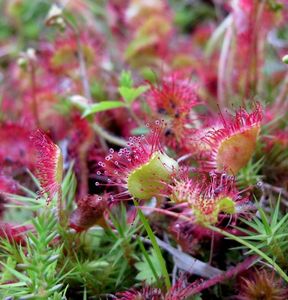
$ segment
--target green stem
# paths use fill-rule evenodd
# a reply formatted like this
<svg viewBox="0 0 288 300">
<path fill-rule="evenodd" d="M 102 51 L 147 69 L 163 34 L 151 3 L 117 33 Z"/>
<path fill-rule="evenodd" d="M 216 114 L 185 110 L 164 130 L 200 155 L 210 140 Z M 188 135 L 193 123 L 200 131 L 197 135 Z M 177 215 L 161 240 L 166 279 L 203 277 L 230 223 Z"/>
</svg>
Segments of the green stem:
<svg viewBox="0 0 288 300">
<path fill-rule="evenodd" d="M 138 214 L 140 218 L 141 222 L 142 222 L 149 237 L 152 245 L 154 249 L 160 264 L 162 273 L 163 274 L 165 283 L 167 290 L 169 290 L 171 286 L 169 275 L 167 270 L 165 261 L 162 255 L 161 250 L 158 244 L 154 234 L 148 222 L 143 213 L 139 208 L 138 210 Z M 138 202 L 135 200 L 133 200 L 134 204 L 137 208 L 138 205 Z"/>
<path fill-rule="evenodd" d="M 137 124 L 139 126 L 143 126 L 143 123 L 142 122 L 134 112 L 130 106 L 127 106 L 127 108 L 132 118 Z"/>
<path fill-rule="evenodd" d="M 57 205 L 56 203 L 58 218 L 59 224 L 63 227 L 61 228 L 66 228 L 67 222 L 64 211 L 63 202 L 62 192 L 62 188 L 60 185 L 57 195 Z"/>
<path fill-rule="evenodd" d="M 91 125 L 94 130 L 98 135 L 106 140 L 111 143 L 117 145 L 121 147 L 126 147 L 127 145 L 126 141 L 123 139 L 118 137 L 111 134 L 99 125 L 95 123 L 93 124 L 91 124 Z"/>
<path fill-rule="evenodd" d="M 77 44 L 77 51 L 79 63 L 80 75 L 83 91 L 84 96 L 90 101 L 92 100 L 91 96 L 89 80 L 88 75 L 87 68 L 84 55 L 83 50 L 81 46 L 81 42 L 78 28 L 73 25 L 69 20 L 65 18 L 65 21 L 68 26 L 72 31 L 74 34 Z M 94 130 L 99 136 L 101 144 L 106 148 L 106 145 L 105 140 L 111 143 L 119 146 L 124 147 L 126 146 L 126 141 L 120 138 L 113 136 L 98 124 L 92 124 L 92 126 Z"/>
<path fill-rule="evenodd" d="M 157 283 L 159 279 L 158 276 L 157 271 L 156 271 L 150 258 L 149 255 L 146 250 L 143 244 L 143 243 L 139 237 L 137 237 L 137 240 L 141 250 L 147 262 L 148 263 L 151 270 L 156 281 Z"/>
<path fill-rule="evenodd" d="M 234 240 L 250 249 L 256 253 L 261 257 L 266 260 L 269 264 L 275 268 L 275 269 L 283 279 L 287 282 L 288 282 L 288 277 L 285 272 L 281 269 L 281 267 L 268 256 L 263 252 L 256 247 L 255 247 L 248 242 L 235 235 L 231 234 L 230 233 L 216 227 L 209 225 L 206 227 L 213 231 L 221 234 L 233 240 Z"/>
</svg>

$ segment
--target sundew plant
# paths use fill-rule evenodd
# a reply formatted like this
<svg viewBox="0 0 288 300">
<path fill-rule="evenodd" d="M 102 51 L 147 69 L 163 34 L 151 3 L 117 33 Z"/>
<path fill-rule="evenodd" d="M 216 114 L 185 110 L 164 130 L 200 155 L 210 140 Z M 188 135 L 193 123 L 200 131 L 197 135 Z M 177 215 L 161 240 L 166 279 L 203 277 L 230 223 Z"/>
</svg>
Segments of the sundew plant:
<svg viewBox="0 0 288 300">
<path fill-rule="evenodd" d="M 86 300 L 90 299 L 147 300 L 217 300 L 221 299 L 250 300 L 288 300 L 288 2 L 284 0 L 152 0 L 0 0 L 0 300 Z"/>
</svg>

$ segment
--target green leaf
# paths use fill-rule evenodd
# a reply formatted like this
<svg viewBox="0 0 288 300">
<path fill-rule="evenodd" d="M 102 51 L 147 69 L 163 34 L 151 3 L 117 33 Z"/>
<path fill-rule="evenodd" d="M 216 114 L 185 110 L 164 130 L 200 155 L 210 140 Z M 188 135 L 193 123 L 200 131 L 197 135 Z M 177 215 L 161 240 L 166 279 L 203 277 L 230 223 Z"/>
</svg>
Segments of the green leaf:
<svg viewBox="0 0 288 300">
<path fill-rule="evenodd" d="M 86 117 L 90 115 L 95 113 L 104 111 L 112 109 L 126 106 L 125 103 L 124 103 L 120 101 L 105 101 L 90 105 L 84 112 L 82 116 L 82 117 Z"/>
<path fill-rule="evenodd" d="M 134 83 L 131 72 L 129 71 L 122 71 L 120 77 L 120 82 L 119 82 L 121 87 L 123 87 L 132 88 Z"/>
<path fill-rule="evenodd" d="M 138 210 L 138 215 L 148 235 L 156 255 L 157 255 L 157 259 L 161 268 L 161 272 L 163 275 L 165 284 L 167 289 L 169 289 L 171 286 L 169 275 L 166 267 L 166 263 L 162 255 L 161 250 L 158 244 L 155 236 L 150 226 L 150 225 L 145 216 L 141 210 Z M 133 200 L 134 204 L 137 208 L 138 205 L 138 202 L 135 200 Z"/>
<path fill-rule="evenodd" d="M 143 135 L 148 134 L 149 130 L 149 128 L 145 127 L 136 127 L 138 128 L 134 128 L 131 132 L 132 135 Z"/>
<path fill-rule="evenodd" d="M 283 216 L 275 226 L 274 228 L 273 226 L 273 232 L 274 232 L 278 230 L 282 228 L 280 227 L 287 228 L 287 223 L 286 225 L 284 224 L 288 222 L 288 213 L 284 216 Z"/>
<path fill-rule="evenodd" d="M 130 104 L 137 98 L 149 89 L 149 87 L 144 85 L 143 85 L 136 88 L 132 88 L 124 86 L 119 87 L 119 89 L 118 89 L 120 94 L 126 102 Z"/>
<path fill-rule="evenodd" d="M 0 283 L 5 283 L 11 280 L 13 283 L 13 276 L 9 270 L 4 268 L 2 272 L 1 277 Z M 10 267 L 10 268 L 15 269 L 17 262 L 12 258 L 14 257 L 8 256 L 7 259 L 6 265 Z"/>
<path fill-rule="evenodd" d="M 264 211 L 260 206 L 258 209 L 258 210 L 260 214 L 261 218 L 265 231 L 267 234 L 271 234 L 272 232 L 271 228 L 270 227 L 268 218 Z"/>
<path fill-rule="evenodd" d="M 147 36 L 141 36 L 133 40 L 128 46 L 126 50 L 124 55 L 126 60 L 129 60 L 135 56 L 135 54 L 139 53 L 139 51 L 146 47 L 151 46 L 158 42 L 159 38 L 158 36 L 154 34 L 151 34 Z"/>
<path fill-rule="evenodd" d="M 155 275 L 154 275 L 149 263 L 143 254 L 141 261 L 136 263 L 135 266 L 138 271 L 138 276 L 137 274 L 136 279 L 140 281 L 145 281 L 148 285 L 152 284 L 156 282 Z M 159 262 L 158 257 L 154 249 L 152 249 L 150 254 L 148 255 L 149 259 L 153 266 L 155 271 L 157 272 L 158 277 L 162 277 L 163 276 L 161 272 L 161 266 Z"/>
<path fill-rule="evenodd" d="M 15 283 L 5 283 L 5 285 L 0 285 L 0 289 L 8 289 L 12 287 L 19 287 L 26 286 L 26 283 L 24 282 L 17 282 Z"/>
<path fill-rule="evenodd" d="M 145 259 L 148 264 L 151 271 L 154 277 L 156 283 L 159 279 L 157 270 L 155 270 L 155 267 L 152 260 L 151 260 L 149 255 L 144 246 L 142 240 L 141 242 L 140 238 L 137 238 L 138 243 Z"/>
<path fill-rule="evenodd" d="M 146 85 L 142 85 L 138 87 L 133 87 L 134 82 L 130 71 L 122 71 L 121 75 L 120 76 L 119 86 L 118 90 L 120 94 L 125 101 L 125 102 L 129 104 L 129 105 L 134 101 L 142 94 L 150 88 Z"/>
<path fill-rule="evenodd" d="M 25 283 L 26 284 L 31 284 L 32 282 L 29 277 L 28 277 L 17 271 L 13 268 L 7 264 L 0 262 L 5 268 L 7 270 L 13 275 L 21 281 Z"/>
<path fill-rule="evenodd" d="M 243 245 L 258 255 L 272 266 L 285 281 L 288 282 L 288 277 L 285 271 L 275 262 L 273 258 L 269 257 L 267 254 L 256 247 L 252 244 L 245 240 L 241 237 L 239 237 L 216 227 L 208 225 L 207 228 L 211 229 L 211 230 L 224 235 L 225 236 Z"/>
<path fill-rule="evenodd" d="M 274 210 L 271 220 L 271 226 L 274 230 L 274 228 L 277 224 L 277 222 L 279 218 L 279 213 L 281 198 L 279 194 L 279 196 Z"/>
</svg>

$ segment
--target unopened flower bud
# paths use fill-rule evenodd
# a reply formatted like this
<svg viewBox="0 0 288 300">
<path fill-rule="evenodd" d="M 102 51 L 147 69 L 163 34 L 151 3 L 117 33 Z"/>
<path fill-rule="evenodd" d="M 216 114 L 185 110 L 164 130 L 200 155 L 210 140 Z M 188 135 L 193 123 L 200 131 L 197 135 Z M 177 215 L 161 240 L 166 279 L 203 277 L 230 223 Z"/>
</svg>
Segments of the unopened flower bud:
<svg viewBox="0 0 288 300">
<path fill-rule="evenodd" d="M 107 199 L 108 199 L 105 195 L 101 197 L 96 195 L 88 195 L 83 197 L 79 200 L 77 204 L 77 208 L 73 211 L 70 217 L 70 227 L 74 229 L 79 232 L 86 230 L 95 225 L 105 226 L 104 212 L 108 205 Z"/>
<path fill-rule="evenodd" d="M 63 10 L 62 12 L 62 10 L 58 5 L 54 4 L 53 4 L 50 9 L 46 18 L 46 24 L 49 26 L 54 25 L 57 18 L 62 17 Z"/>
<path fill-rule="evenodd" d="M 27 58 L 28 59 L 31 61 L 35 61 L 37 60 L 36 53 L 35 49 L 31 48 L 28 48 L 26 52 Z"/>
<path fill-rule="evenodd" d="M 55 20 L 55 24 L 58 28 L 59 27 L 60 30 L 63 31 L 66 29 L 66 23 L 64 19 L 62 18 L 64 17 L 57 17 Z"/>
<path fill-rule="evenodd" d="M 282 61 L 286 64 L 288 64 L 288 54 L 284 56 L 283 55 Z"/>
<path fill-rule="evenodd" d="M 28 62 L 26 58 L 24 57 L 19 57 L 17 61 L 18 66 L 23 70 L 25 71 L 27 70 Z"/>
<path fill-rule="evenodd" d="M 73 105 L 81 112 L 83 112 L 87 109 L 89 104 L 89 100 L 86 98 L 82 96 L 78 95 L 74 95 L 70 97 L 70 100 Z"/>
</svg>

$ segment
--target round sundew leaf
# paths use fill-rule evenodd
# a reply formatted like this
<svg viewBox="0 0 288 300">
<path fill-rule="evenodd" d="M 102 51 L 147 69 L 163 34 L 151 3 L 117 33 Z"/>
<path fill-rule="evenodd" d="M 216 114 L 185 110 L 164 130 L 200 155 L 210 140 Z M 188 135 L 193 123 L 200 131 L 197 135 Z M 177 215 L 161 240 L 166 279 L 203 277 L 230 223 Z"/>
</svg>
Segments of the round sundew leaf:
<svg viewBox="0 0 288 300">
<path fill-rule="evenodd" d="M 197 223 L 204 226 L 208 224 L 209 225 L 217 223 L 218 220 L 219 208 L 218 206 L 215 206 L 215 208 L 210 214 L 206 213 L 199 208 L 193 209 L 193 214 L 195 218 L 196 223 Z"/>
<path fill-rule="evenodd" d="M 69 46 L 67 45 L 66 45 L 56 51 L 51 60 L 53 67 L 59 67 L 70 63 L 74 61 L 72 60 L 75 60 L 75 56 L 73 52 Z"/>
<path fill-rule="evenodd" d="M 240 169 L 246 165 L 249 161 L 256 147 L 256 142 L 260 129 L 259 125 L 254 127 L 235 134 L 228 138 L 223 141 L 220 146 L 218 150 L 216 159 L 218 172 L 219 171 L 227 170 L 226 171 L 231 174 L 237 174 Z"/>
<path fill-rule="evenodd" d="M 236 212 L 235 207 L 235 203 L 231 198 L 227 197 L 223 198 L 218 202 L 218 204 L 219 212 L 223 212 L 229 214 L 234 214 Z"/>
<path fill-rule="evenodd" d="M 224 197 L 216 202 L 212 207 L 213 207 L 212 211 L 207 210 L 205 213 L 205 209 L 204 205 L 202 209 L 199 207 L 195 207 L 193 208 L 193 212 L 195 219 L 198 224 L 205 225 L 209 225 L 214 224 L 218 222 L 219 213 L 222 212 L 228 214 L 233 214 L 236 212 L 235 207 L 235 202 L 229 197 Z M 212 198 L 211 201 L 213 201 Z M 202 203 L 205 204 L 205 202 Z"/>
<path fill-rule="evenodd" d="M 156 151 L 147 163 L 134 170 L 128 177 L 127 185 L 129 193 L 134 197 L 139 199 L 148 200 L 159 193 L 163 189 L 164 183 L 170 182 L 171 174 L 178 169 L 178 164 L 176 161 L 165 154 Z"/>
</svg>

